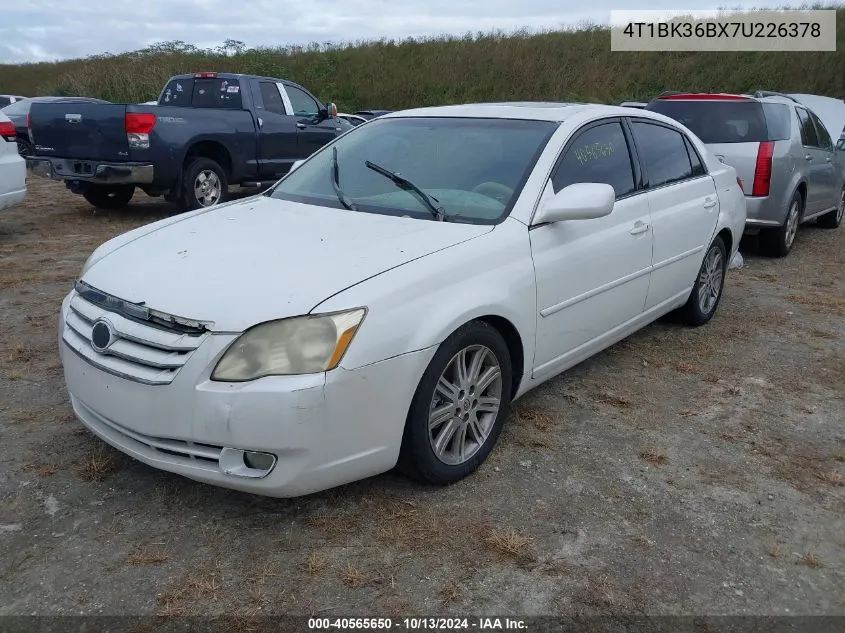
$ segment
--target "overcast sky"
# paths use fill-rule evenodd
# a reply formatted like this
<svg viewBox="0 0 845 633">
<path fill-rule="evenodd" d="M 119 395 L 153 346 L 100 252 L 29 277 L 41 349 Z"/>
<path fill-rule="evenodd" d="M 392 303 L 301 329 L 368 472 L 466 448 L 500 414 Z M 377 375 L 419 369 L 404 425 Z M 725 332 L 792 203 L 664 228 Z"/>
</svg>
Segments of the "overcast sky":
<svg viewBox="0 0 845 633">
<path fill-rule="evenodd" d="M 275 46 L 328 41 L 338 43 L 382 38 L 464 33 L 497 29 L 511 31 L 525 27 L 537 29 L 574 25 L 583 20 L 607 22 L 611 9 L 704 9 L 725 6 L 801 6 L 796 2 L 761 3 L 748 0 L 703 4 L 698 0 L 664 0 L 568 2 L 563 0 L 322 0 L 103 0 L 0 0 L 0 64 L 57 60 L 107 52 L 116 53 L 134 50 L 162 41 L 181 40 L 202 47 L 215 47 L 227 39 L 241 40 L 248 46 Z"/>
</svg>

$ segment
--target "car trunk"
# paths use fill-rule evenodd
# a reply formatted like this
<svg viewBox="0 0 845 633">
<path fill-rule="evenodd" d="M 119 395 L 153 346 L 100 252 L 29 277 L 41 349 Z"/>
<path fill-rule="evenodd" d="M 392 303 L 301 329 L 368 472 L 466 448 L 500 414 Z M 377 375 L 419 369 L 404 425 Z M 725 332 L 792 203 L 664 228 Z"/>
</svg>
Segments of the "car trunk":
<svg viewBox="0 0 845 633">
<path fill-rule="evenodd" d="M 30 110 L 30 127 L 37 155 L 92 160 L 105 160 L 126 161 L 131 160 L 125 125 L 126 106 L 122 104 L 66 103 L 33 103 Z"/>
</svg>

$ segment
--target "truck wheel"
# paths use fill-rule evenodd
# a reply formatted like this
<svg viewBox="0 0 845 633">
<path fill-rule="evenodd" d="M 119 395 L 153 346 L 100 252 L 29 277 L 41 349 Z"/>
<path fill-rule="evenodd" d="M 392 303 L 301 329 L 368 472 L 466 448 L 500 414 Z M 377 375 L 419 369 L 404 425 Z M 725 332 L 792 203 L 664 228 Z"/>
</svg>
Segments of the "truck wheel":
<svg viewBox="0 0 845 633">
<path fill-rule="evenodd" d="M 135 185 L 107 185 L 89 184 L 83 192 L 84 198 L 92 205 L 101 209 L 118 209 L 126 206 L 134 195 Z"/>
<path fill-rule="evenodd" d="M 213 206 L 221 202 L 228 195 L 228 185 L 225 170 L 214 160 L 203 157 L 192 159 L 185 170 L 183 177 L 183 188 L 180 206 L 183 211 L 188 211 Z"/>
<path fill-rule="evenodd" d="M 35 155 L 35 151 L 33 145 L 29 141 L 19 138 L 16 139 L 18 154 L 22 157 L 26 157 Z"/>
</svg>

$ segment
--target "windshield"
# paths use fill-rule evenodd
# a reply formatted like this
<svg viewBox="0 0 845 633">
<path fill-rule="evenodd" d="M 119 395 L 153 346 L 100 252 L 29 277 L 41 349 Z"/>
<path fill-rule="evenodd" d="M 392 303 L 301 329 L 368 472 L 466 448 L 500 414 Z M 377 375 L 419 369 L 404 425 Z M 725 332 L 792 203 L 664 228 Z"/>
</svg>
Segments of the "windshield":
<svg viewBox="0 0 845 633">
<path fill-rule="evenodd" d="M 336 183 L 357 211 L 435 219 L 432 209 L 412 187 L 402 183 L 403 179 L 429 196 L 442 208 L 447 221 L 486 224 L 493 224 L 502 220 L 510 211 L 536 161 L 557 124 L 552 122 L 507 119 L 410 117 L 406 118 L 379 118 L 352 129 L 280 181 L 268 194 L 275 198 L 340 209 L 346 209 L 335 188 Z M 402 178 L 394 179 L 367 165 L 367 161 Z M 337 166 L 335 171 L 333 147 L 337 149 Z"/>
<path fill-rule="evenodd" d="M 771 141 L 788 139 L 790 135 L 790 110 L 785 104 L 769 103 L 762 104 L 752 100 L 735 101 L 717 100 L 658 100 L 648 105 L 647 109 L 666 115 L 680 122 L 687 127 L 705 143 L 734 143 Z"/>
</svg>

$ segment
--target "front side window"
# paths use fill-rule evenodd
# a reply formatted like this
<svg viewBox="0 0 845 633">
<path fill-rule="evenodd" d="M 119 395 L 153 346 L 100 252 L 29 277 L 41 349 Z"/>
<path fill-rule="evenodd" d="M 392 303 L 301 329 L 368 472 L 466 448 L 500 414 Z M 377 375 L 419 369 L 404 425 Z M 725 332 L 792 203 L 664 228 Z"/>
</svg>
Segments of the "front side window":
<svg viewBox="0 0 845 633">
<path fill-rule="evenodd" d="M 679 131 L 660 125 L 636 121 L 631 124 L 633 134 L 638 152 L 645 169 L 649 187 L 654 188 L 691 178 L 694 174 L 683 136 Z"/>
<path fill-rule="evenodd" d="M 483 224 L 494 224 L 502 220 L 510 211 L 537 159 L 557 126 L 554 122 L 460 117 L 410 117 L 406 118 L 380 118 L 351 130 L 320 150 L 268 192 L 270 197 L 345 210 L 344 200 L 360 212 L 400 215 L 423 219 L 434 219 L 432 208 L 418 192 L 384 174 L 382 169 L 398 175 L 433 198 L 432 204 L 443 208 L 447 221 Z M 335 190 L 333 160 L 336 148 L 337 152 L 337 179 L 342 195 Z"/>
<path fill-rule="evenodd" d="M 800 123 L 802 145 L 810 147 L 819 147 L 819 140 L 815 128 L 807 110 L 803 108 L 796 108 Z"/>
<path fill-rule="evenodd" d="M 294 115 L 298 117 L 307 117 L 312 118 L 317 116 L 319 112 L 319 105 L 312 97 L 302 90 L 293 86 L 286 85 L 285 88 L 292 105 Z"/>
<path fill-rule="evenodd" d="M 617 198 L 628 195 L 635 190 L 634 177 L 629 149 L 621 124 L 617 121 L 591 127 L 575 137 L 560 162 L 552 178 L 552 182 L 555 193 L 572 184 L 589 182 L 609 184 L 613 187 Z"/>
</svg>

